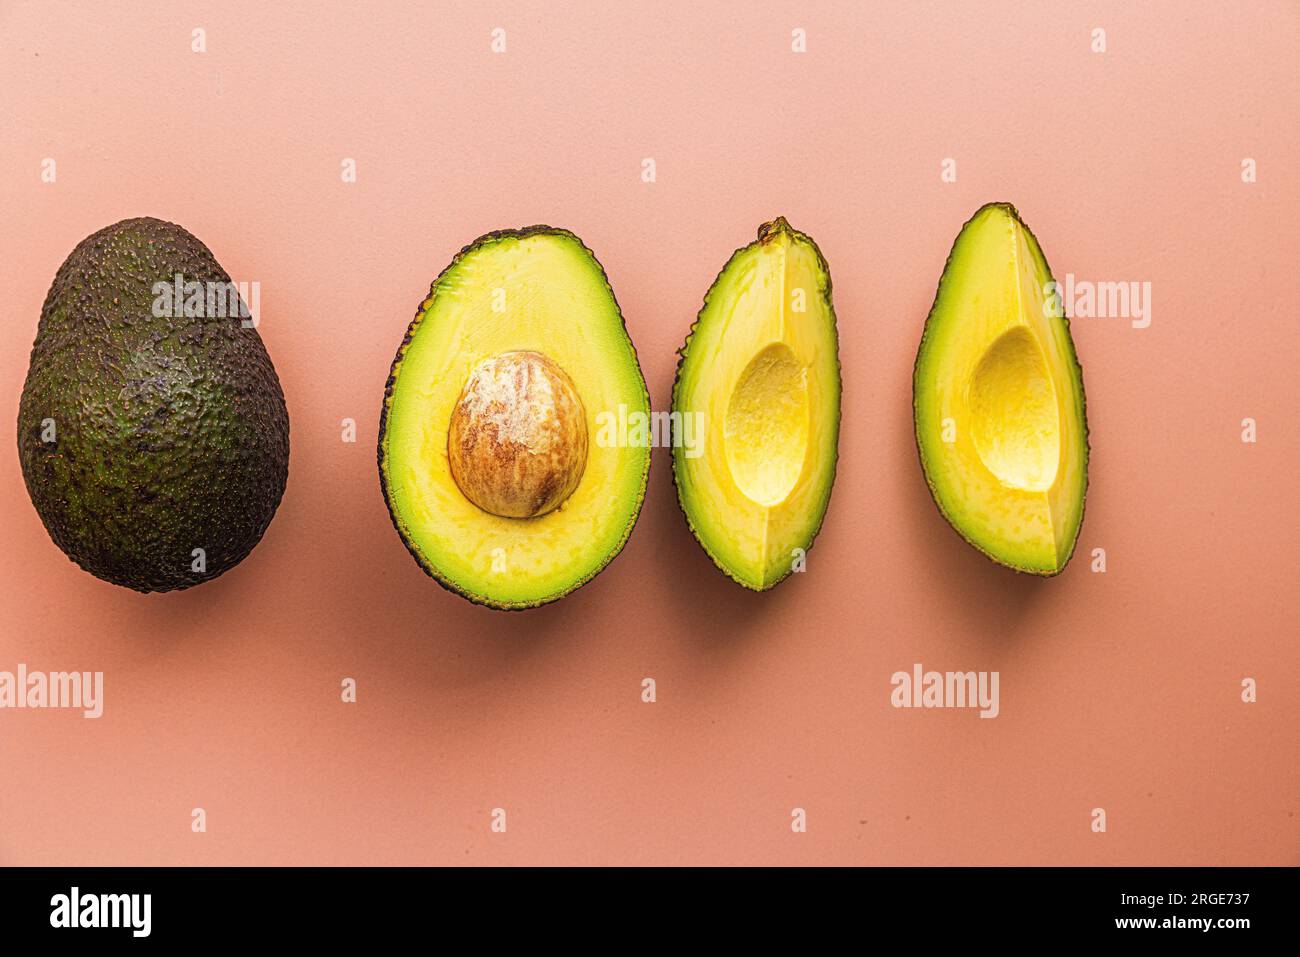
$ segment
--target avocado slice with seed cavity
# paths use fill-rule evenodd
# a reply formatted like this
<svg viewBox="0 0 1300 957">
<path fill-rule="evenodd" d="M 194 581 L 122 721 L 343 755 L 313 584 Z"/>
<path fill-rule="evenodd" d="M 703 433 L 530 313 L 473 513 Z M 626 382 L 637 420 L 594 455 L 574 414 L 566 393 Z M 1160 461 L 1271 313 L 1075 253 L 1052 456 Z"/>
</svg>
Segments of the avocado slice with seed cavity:
<svg viewBox="0 0 1300 957">
<path fill-rule="evenodd" d="M 1049 268 L 1037 240 L 1009 203 L 991 203 L 978 210 L 957 235 L 924 330 L 914 369 L 913 393 L 916 440 L 925 477 L 940 512 L 963 538 L 994 561 L 1023 572 L 1050 577 L 1063 570 L 1074 550 L 1083 518 L 1089 450 L 1082 374 L 1066 317 Z"/>
<path fill-rule="evenodd" d="M 841 387 L 837 332 L 829 268 L 813 240 L 781 218 L 759 227 L 757 240 L 735 252 L 713 284 L 681 351 L 671 407 L 676 420 L 700 422 L 702 439 L 695 448 L 674 442 L 673 470 L 680 506 L 694 535 L 718 567 L 739 584 L 759 592 L 774 587 L 796 569 L 806 567 L 806 553 L 820 529 L 829 501 L 837 464 Z"/>
</svg>

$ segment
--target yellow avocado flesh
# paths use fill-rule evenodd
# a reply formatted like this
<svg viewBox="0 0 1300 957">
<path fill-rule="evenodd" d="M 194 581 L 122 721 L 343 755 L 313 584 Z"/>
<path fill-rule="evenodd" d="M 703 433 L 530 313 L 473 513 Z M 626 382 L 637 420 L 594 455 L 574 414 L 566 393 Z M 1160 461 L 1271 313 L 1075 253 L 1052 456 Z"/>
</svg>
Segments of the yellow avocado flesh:
<svg viewBox="0 0 1300 957">
<path fill-rule="evenodd" d="M 695 534 L 713 560 L 736 581 L 755 590 L 770 588 L 785 577 L 819 530 L 828 502 L 835 469 L 840 409 L 840 383 L 835 322 L 827 266 L 811 240 L 779 220 L 760 229 L 760 240 L 736 252 L 712 287 L 683 352 L 674 393 L 673 411 L 702 423 L 702 445 L 695 452 L 680 444 L 673 446 L 674 470 L 681 505 Z"/>
<path fill-rule="evenodd" d="M 649 464 L 649 446 L 596 440 L 608 416 L 649 414 L 649 400 L 636 355 L 601 267 L 577 238 L 562 230 L 536 228 L 486 236 L 463 252 L 437 280 L 396 359 L 385 404 L 380 456 L 386 494 L 397 529 L 421 565 L 438 580 L 476 601 L 503 608 L 528 607 L 558 598 L 594 576 L 618 553 L 630 533 L 644 496 Z M 586 465 L 577 488 L 557 509 L 534 518 L 505 518 L 480 509 L 462 493 L 450 470 L 447 447 L 452 412 L 473 370 L 487 358 L 519 350 L 539 353 L 556 363 L 571 379 L 587 415 L 588 443 Z"/>
<path fill-rule="evenodd" d="M 1068 325 L 1039 244 L 1009 204 L 991 204 L 982 208 L 963 228 L 955 242 L 923 335 L 914 375 L 914 405 L 917 440 L 926 477 L 941 512 L 966 539 L 994 560 L 1022 571 L 1051 576 L 1062 569 L 1072 553 L 1082 520 L 1088 455 L 1082 379 Z"/>
</svg>

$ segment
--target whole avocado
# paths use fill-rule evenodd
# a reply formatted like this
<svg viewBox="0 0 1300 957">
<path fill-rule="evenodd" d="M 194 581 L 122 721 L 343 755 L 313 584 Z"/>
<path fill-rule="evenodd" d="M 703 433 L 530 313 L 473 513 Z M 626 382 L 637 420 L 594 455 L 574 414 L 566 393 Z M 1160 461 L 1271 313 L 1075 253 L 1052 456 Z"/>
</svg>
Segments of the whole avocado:
<svg viewBox="0 0 1300 957">
<path fill-rule="evenodd" d="M 78 565 L 101 579 L 142 592 L 183 589 L 218 576 L 241 561 L 262 537 L 283 496 L 288 470 L 289 422 L 281 385 L 263 343 L 229 277 L 204 244 L 182 227 L 152 218 L 136 218 L 107 227 L 82 240 L 59 269 L 44 303 L 19 409 L 18 442 L 21 467 L 31 499 L 54 542 Z"/>
</svg>

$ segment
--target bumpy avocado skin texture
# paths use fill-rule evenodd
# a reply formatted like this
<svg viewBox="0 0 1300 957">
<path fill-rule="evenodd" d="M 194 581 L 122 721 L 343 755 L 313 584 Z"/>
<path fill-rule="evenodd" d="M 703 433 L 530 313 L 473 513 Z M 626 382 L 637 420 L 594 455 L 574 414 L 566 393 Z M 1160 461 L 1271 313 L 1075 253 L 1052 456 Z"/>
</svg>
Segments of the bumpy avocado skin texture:
<svg viewBox="0 0 1300 957">
<path fill-rule="evenodd" d="M 78 565 L 103 580 L 142 592 L 184 589 L 216 577 L 240 562 L 260 540 L 279 505 L 288 476 L 289 419 L 279 379 L 256 329 L 243 327 L 240 316 L 154 316 L 155 283 L 231 281 L 206 246 L 182 227 L 148 217 L 123 221 L 92 234 L 76 247 L 58 271 L 43 308 L 19 409 L 18 442 L 22 471 L 31 499 L 55 543 Z M 204 549 L 205 571 L 194 571 L 194 549 Z M 49 422 L 56 440 L 42 441 Z"/>
<path fill-rule="evenodd" d="M 985 203 L 963 225 L 945 263 L 930 312 L 927 316 L 913 369 L 913 385 L 914 437 L 923 474 L 937 509 L 956 534 L 992 562 L 1017 572 L 1042 578 L 1053 578 L 1061 574 L 1072 559 L 1087 510 L 1088 469 L 1090 457 L 1090 433 L 1086 412 L 1086 392 L 1082 383 L 1082 369 L 1070 329 L 1070 319 L 1062 314 L 1059 321 L 1063 324 L 1073 379 L 1076 390 L 1072 397 L 1077 404 L 1082 428 L 1082 479 L 1078 492 L 1080 499 L 1078 526 L 1068 552 L 1055 570 L 1045 570 L 1023 566 L 1000 557 L 963 527 L 962 523 L 944 508 L 934 472 L 927 457 L 920 433 L 919 414 L 920 393 L 925 386 L 922 367 L 926 354 L 927 341 L 936 323 L 942 321 L 937 308 L 964 230 L 985 213 L 993 209 L 1005 211 L 1034 241 L 1041 253 L 1041 245 L 1012 203 L 1003 201 Z M 1046 254 L 1042 254 L 1046 266 Z"/>
<path fill-rule="evenodd" d="M 782 231 L 811 247 L 824 277 L 825 306 L 831 319 L 831 331 L 835 345 L 834 369 L 837 380 L 842 384 L 842 368 L 838 351 L 838 321 L 834 313 L 831 276 L 829 266 L 816 243 L 810 236 L 793 228 L 782 215 L 775 220 L 764 223 L 758 227 L 755 243 L 736 248 L 712 284 L 678 354 L 671 403 L 672 412 L 681 412 L 680 394 L 684 368 L 695 333 L 715 291 L 742 254 L 755 244 L 762 245 Z M 673 479 L 679 507 L 691 532 L 718 569 L 734 582 L 750 591 L 765 592 L 784 581 L 793 572 L 790 567 L 779 577 L 758 587 L 741 576 L 713 551 L 692 515 L 679 472 L 682 468 L 681 449 L 673 447 Z M 823 526 L 838 469 L 838 439 L 842 418 L 842 397 L 832 410 L 828 410 L 835 439 L 824 494 L 819 504 L 817 521 L 808 537 L 805 550 L 810 551 Z"/>
<path fill-rule="evenodd" d="M 440 283 L 468 255 L 505 239 L 521 239 L 536 235 L 550 235 L 567 237 L 582 246 L 591 259 L 609 293 L 614 312 L 640 371 L 634 343 L 627 331 L 626 322 L 604 270 L 594 254 L 576 234 L 564 228 L 538 224 L 522 228 L 497 230 L 484 234 L 462 248 L 431 284 L 429 294 L 421 301 L 396 353 L 386 382 L 378 432 L 377 459 L 381 490 L 394 528 L 417 565 L 443 589 L 474 604 L 500 611 L 524 611 L 557 601 L 593 579 L 620 553 L 631 535 L 639 518 L 648 482 L 650 460 L 647 455 L 640 479 L 638 497 L 631 519 L 621 534 L 615 547 L 605 559 L 559 592 L 540 600 L 522 603 L 505 603 L 463 587 L 454 579 L 444 574 L 422 551 L 410 535 L 398 514 L 389 482 L 389 464 L 386 452 L 386 437 L 389 426 L 389 414 L 402 362 L 439 290 Z M 649 395 L 642 376 L 642 393 L 646 407 L 649 408 Z"/>
</svg>

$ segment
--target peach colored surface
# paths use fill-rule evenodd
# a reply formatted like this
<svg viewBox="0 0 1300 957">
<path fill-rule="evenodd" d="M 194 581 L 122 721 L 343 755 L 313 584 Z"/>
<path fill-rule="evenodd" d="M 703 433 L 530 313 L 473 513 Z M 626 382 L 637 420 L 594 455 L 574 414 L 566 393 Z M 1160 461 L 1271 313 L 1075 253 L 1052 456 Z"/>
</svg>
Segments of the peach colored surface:
<svg viewBox="0 0 1300 957">
<path fill-rule="evenodd" d="M 85 575 L 52 545 L 25 493 L 11 432 L 0 457 L 0 669 L 104 670 L 105 715 L 0 710 L 0 864 L 576 863 L 1283 864 L 1300 862 L 1300 715 L 1296 257 L 1300 235 L 1295 5 L 997 5 L 713 4 L 466 5 L 83 4 L 4 3 L 0 11 L 0 287 L 3 291 L 0 423 L 13 423 L 43 298 L 58 265 L 83 236 L 118 219 L 148 214 L 183 223 L 237 279 L 262 283 L 262 335 L 282 379 L 293 427 L 286 498 L 260 547 L 225 578 L 179 594 L 140 596 Z M 747 594 L 715 571 L 679 517 L 666 454 L 656 451 L 643 516 L 624 553 L 596 580 L 559 604 L 513 616 L 472 606 L 439 588 L 415 566 L 389 523 L 376 476 L 375 434 L 385 376 L 404 329 L 434 276 L 463 244 L 492 229 L 543 222 L 573 228 L 602 259 L 626 316 L 657 409 L 668 404 L 677 348 L 725 258 L 778 213 L 817 239 L 832 268 L 845 382 L 839 479 L 808 569 L 767 595 Z M 1118 318 L 1075 322 L 1094 444 L 1087 514 L 1074 563 L 1055 581 L 1022 578 L 988 563 L 947 528 L 928 496 L 911 437 L 910 378 L 917 341 L 953 236 L 979 204 L 1001 198 L 1017 203 L 1060 278 L 1151 281 L 1154 321 L 1143 331 Z M 939 670 L 999 670 L 1002 715 L 892 709 L 890 675 L 917 662 Z M 343 677 L 358 680 L 359 703 L 339 702 Z M 1258 419 L 1258 444 L 1239 441 L 1245 416 Z M 1106 548 L 1108 572 L 1090 573 L 1089 552 Z M 1108 833 L 1090 832 L 1092 808 L 1107 809 Z M 1258 679 L 1258 703 L 1239 700 L 1245 676 Z M 807 809 L 808 833 L 791 833 L 793 807 Z M 790 52 L 792 28 L 807 29 L 807 53 Z M 508 832 L 489 831 L 494 807 L 508 810 Z M 1108 53 L 1090 52 L 1094 26 L 1106 28 Z M 1241 182 L 1242 158 L 1258 161 L 1258 183 Z M 657 679 L 658 703 L 639 700 L 645 676 Z M 939 181 L 944 157 L 957 159 L 957 183 Z M 207 810 L 208 833 L 190 832 L 194 807 Z M 207 53 L 191 53 L 192 28 L 206 29 Z M 358 182 L 340 182 L 343 158 L 356 159 Z M 489 50 L 495 26 L 507 29 L 507 52 Z M 657 182 L 640 181 L 642 158 L 656 159 Z M 339 439 L 345 417 L 359 424 L 356 444 Z M 57 160 L 57 182 L 41 182 L 43 159 Z"/>
</svg>

